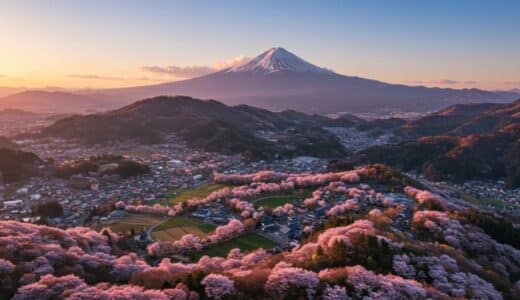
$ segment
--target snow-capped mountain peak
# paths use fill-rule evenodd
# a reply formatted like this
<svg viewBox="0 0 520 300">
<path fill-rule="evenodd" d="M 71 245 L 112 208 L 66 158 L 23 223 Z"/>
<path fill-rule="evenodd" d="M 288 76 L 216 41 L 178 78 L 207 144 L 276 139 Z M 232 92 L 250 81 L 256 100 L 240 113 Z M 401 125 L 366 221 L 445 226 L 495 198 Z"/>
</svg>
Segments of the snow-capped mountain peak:
<svg viewBox="0 0 520 300">
<path fill-rule="evenodd" d="M 332 74 L 333 72 L 327 69 L 316 66 L 302 59 L 281 47 L 275 47 L 264 52 L 258 56 L 243 64 L 227 69 L 226 72 L 253 72 L 267 74 L 282 71 L 302 72 L 323 73 L 328 73 Z"/>
</svg>

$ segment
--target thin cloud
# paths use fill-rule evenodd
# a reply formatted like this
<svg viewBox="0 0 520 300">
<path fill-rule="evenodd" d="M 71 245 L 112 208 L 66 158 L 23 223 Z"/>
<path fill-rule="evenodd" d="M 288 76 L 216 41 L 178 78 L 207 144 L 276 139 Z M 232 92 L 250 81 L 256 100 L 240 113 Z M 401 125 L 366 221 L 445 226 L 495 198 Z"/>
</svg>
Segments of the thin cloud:
<svg viewBox="0 0 520 300">
<path fill-rule="evenodd" d="M 0 78 L 3 78 L 8 77 L 8 76 L 4 74 L 0 74 Z"/>
<path fill-rule="evenodd" d="M 124 80 L 124 78 L 120 77 L 104 76 L 93 74 L 69 74 L 68 77 L 81 79 L 94 80 Z"/>
<path fill-rule="evenodd" d="M 169 75 L 174 77 L 183 78 L 191 78 L 200 76 L 205 75 L 211 73 L 215 71 L 215 69 L 210 67 L 204 66 L 191 66 L 183 67 L 171 65 L 166 67 L 154 66 L 144 66 L 140 68 L 143 70 L 152 73 Z"/>
<path fill-rule="evenodd" d="M 520 81 L 505 81 L 504 84 L 509 85 L 511 85 L 520 86 Z"/>
<path fill-rule="evenodd" d="M 251 60 L 251 58 L 246 56 L 241 55 L 234 58 L 228 60 L 220 61 L 216 61 L 213 65 L 216 70 L 220 70 L 224 69 L 243 64 Z"/>
<path fill-rule="evenodd" d="M 412 81 L 405 81 L 405 83 L 412 84 L 425 84 L 429 82 L 418 80 L 414 80 Z"/>
<path fill-rule="evenodd" d="M 450 85 L 459 83 L 458 81 L 449 79 L 444 79 L 440 80 L 436 82 L 433 82 L 439 84 Z"/>
<path fill-rule="evenodd" d="M 147 76 L 141 76 L 133 78 L 134 80 L 143 81 L 162 81 L 162 79 L 155 78 L 151 78 Z"/>
<path fill-rule="evenodd" d="M 445 85 L 464 84 L 476 84 L 477 82 L 473 80 L 466 80 L 462 81 L 450 79 L 442 79 L 440 80 L 428 80 L 430 81 L 424 80 L 419 80 L 407 81 L 407 83 L 420 84 L 436 84 Z"/>
<path fill-rule="evenodd" d="M 213 66 L 180 66 L 172 65 L 163 67 L 161 66 L 142 66 L 141 70 L 151 73 L 157 74 L 168 75 L 172 77 L 185 79 L 192 78 L 205 75 L 238 65 L 248 62 L 251 58 L 244 56 L 239 56 L 228 60 L 219 61 L 213 62 Z"/>
</svg>

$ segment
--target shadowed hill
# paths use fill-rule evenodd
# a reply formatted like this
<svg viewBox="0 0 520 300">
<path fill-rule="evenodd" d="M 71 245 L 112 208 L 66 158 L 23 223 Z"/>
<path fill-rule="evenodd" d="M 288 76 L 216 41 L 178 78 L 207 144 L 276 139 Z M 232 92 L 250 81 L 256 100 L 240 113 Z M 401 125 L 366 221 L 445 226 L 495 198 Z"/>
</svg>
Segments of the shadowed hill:
<svg viewBox="0 0 520 300">
<path fill-rule="evenodd" d="M 4 181 L 8 183 L 11 182 L 21 180 L 36 175 L 38 171 L 37 167 L 43 163 L 41 159 L 33 153 L 4 148 L 0 148 L 0 171 L 3 175 Z"/>
<path fill-rule="evenodd" d="M 1 136 L 0 137 L 0 148 L 5 148 L 14 150 L 18 150 L 18 148 L 19 148 L 17 144 L 13 142 L 9 139 L 5 137 Z"/>
<path fill-rule="evenodd" d="M 234 153 L 243 153 L 253 158 L 270 157 L 277 155 L 289 156 L 302 155 L 311 155 L 325 157 L 336 157 L 346 154 L 336 137 L 317 126 L 324 122 L 335 122 L 331 119 L 292 112 L 276 113 L 261 109 L 245 106 L 231 107 L 214 100 L 204 101 L 182 96 L 168 97 L 163 96 L 140 101 L 116 110 L 103 113 L 84 116 L 75 116 L 60 120 L 42 131 L 44 135 L 79 139 L 87 143 L 102 143 L 121 140 L 133 140 L 146 143 L 157 143 L 162 141 L 165 135 L 174 134 L 181 137 L 191 146 L 201 148 L 205 150 L 229 154 Z"/>
</svg>

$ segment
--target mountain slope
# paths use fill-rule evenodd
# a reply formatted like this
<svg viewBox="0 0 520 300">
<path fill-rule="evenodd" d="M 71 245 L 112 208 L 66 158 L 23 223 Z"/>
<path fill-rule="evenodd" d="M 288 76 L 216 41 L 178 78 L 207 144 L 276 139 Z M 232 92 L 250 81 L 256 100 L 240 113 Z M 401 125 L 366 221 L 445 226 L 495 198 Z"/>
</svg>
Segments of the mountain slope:
<svg viewBox="0 0 520 300">
<path fill-rule="evenodd" d="M 297 113 L 289 118 L 283 114 L 246 106 L 230 107 L 214 100 L 204 101 L 182 96 L 177 97 L 159 97 L 143 100 L 119 109 L 103 113 L 84 116 L 75 116 L 58 121 L 41 132 L 45 135 L 77 138 L 87 143 L 101 143 L 119 140 L 133 140 L 150 143 L 161 142 L 166 135 L 174 134 L 182 138 L 191 146 L 201 148 L 207 151 L 226 153 L 242 153 L 252 158 L 262 158 L 277 155 L 291 156 L 300 155 L 311 155 L 325 157 L 337 157 L 346 154 L 336 137 L 317 126 L 322 117 L 315 117 Z"/>
<path fill-rule="evenodd" d="M 188 95 L 193 97 L 217 99 L 231 105 L 246 104 L 274 110 L 293 109 L 299 111 L 324 114 L 328 113 L 395 110 L 410 111 L 422 111 L 435 110 L 456 103 L 481 102 L 507 102 L 515 99 L 519 95 L 512 92 L 491 92 L 475 89 L 458 90 L 391 84 L 363 78 L 342 75 L 311 64 L 282 48 L 271 48 L 245 64 L 200 77 L 186 80 L 146 86 L 104 90 L 101 93 L 128 99 L 139 99 L 161 95 Z"/>
</svg>

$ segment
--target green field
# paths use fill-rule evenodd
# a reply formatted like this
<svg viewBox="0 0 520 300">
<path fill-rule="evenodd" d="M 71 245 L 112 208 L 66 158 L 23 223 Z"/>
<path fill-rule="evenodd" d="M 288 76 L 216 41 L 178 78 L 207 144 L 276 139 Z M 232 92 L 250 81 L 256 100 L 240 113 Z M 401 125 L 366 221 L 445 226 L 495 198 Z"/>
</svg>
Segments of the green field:
<svg viewBox="0 0 520 300">
<path fill-rule="evenodd" d="M 274 208 L 280 206 L 281 206 L 287 203 L 291 203 L 297 199 L 297 197 L 293 195 L 278 195 L 276 196 L 272 196 L 258 199 L 254 201 L 254 204 L 256 208 L 263 207 L 261 206 L 268 208 Z"/>
<path fill-rule="evenodd" d="M 299 189 L 289 192 L 281 193 L 258 198 L 252 201 L 256 208 L 258 208 L 262 206 L 266 208 L 274 208 L 283 205 L 287 203 L 291 203 L 298 199 L 302 199 L 310 197 L 312 194 L 313 189 Z"/>
<path fill-rule="evenodd" d="M 182 190 L 176 190 L 171 192 L 167 195 L 166 204 L 173 205 L 184 202 L 190 199 L 195 198 L 200 199 L 205 197 L 217 190 L 224 188 L 229 185 L 214 183 L 206 183 L 208 184 L 203 184 L 193 188 Z"/>
<path fill-rule="evenodd" d="M 216 226 L 212 224 L 203 223 L 201 220 L 193 218 L 177 216 L 170 218 L 153 229 L 152 236 L 155 240 L 168 241 L 175 241 L 180 239 L 183 235 L 188 234 L 192 234 L 201 238 L 204 238 L 216 228 Z"/>
<path fill-rule="evenodd" d="M 234 248 L 238 248 L 244 252 L 247 252 L 255 250 L 259 248 L 269 249 L 278 245 L 275 242 L 266 238 L 255 233 L 247 233 L 243 235 L 235 238 L 206 248 L 198 254 L 199 257 L 204 255 L 226 257 L 229 251 Z"/>
</svg>

